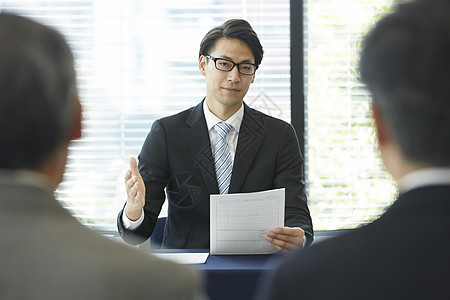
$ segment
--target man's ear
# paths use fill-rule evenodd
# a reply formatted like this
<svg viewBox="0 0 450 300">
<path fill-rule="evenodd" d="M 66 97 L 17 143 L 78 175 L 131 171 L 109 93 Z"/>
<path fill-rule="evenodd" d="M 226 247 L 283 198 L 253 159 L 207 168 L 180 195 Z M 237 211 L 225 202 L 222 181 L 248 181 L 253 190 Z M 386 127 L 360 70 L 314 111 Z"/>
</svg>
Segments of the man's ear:
<svg viewBox="0 0 450 300">
<path fill-rule="evenodd" d="M 205 56 L 203 55 L 202 54 L 199 58 L 199 69 L 200 73 L 204 76 L 206 76 L 206 68 L 207 60 Z"/>
<path fill-rule="evenodd" d="M 372 98 L 371 108 L 373 117 L 375 124 L 376 132 L 378 143 L 378 145 L 382 147 L 388 141 L 389 133 L 387 126 L 387 125 L 384 120 L 380 110 Z"/>
<path fill-rule="evenodd" d="M 73 140 L 81 138 L 82 132 L 82 109 L 80 101 L 78 96 L 76 96 L 75 102 L 75 107 L 73 120 L 72 122 L 69 136 L 70 140 Z"/>
</svg>

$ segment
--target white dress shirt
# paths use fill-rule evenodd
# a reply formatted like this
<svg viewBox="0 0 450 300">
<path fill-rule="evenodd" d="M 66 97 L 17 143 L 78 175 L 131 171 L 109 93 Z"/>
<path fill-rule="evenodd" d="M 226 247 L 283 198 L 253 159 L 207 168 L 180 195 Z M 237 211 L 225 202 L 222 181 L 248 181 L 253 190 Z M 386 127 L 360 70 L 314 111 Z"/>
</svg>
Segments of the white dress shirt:
<svg viewBox="0 0 450 300">
<path fill-rule="evenodd" d="M 441 168 L 435 167 L 431 168 L 426 168 L 417 170 L 410 173 L 404 176 L 398 180 L 398 185 L 399 193 L 404 193 L 413 189 L 425 186 L 436 185 L 450 185 L 450 167 L 443 167 Z"/>
</svg>

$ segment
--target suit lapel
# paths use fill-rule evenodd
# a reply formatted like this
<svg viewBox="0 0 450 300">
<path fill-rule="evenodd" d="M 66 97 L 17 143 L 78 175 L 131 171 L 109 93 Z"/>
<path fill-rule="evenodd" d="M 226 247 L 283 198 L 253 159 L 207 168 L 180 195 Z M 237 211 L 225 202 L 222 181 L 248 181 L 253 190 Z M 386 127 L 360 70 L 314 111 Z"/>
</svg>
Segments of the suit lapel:
<svg viewBox="0 0 450 300">
<path fill-rule="evenodd" d="M 233 167 L 233 171 L 230 186 L 230 193 L 239 192 L 243 183 L 246 178 L 251 167 L 259 151 L 265 136 L 266 130 L 263 119 L 244 103 L 244 115 L 239 134 L 237 147 Z"/>
<path fill-rule="evenodd" d="M 195 165 L 199 171 L 210 194 L 215 194 L 219 193 L 214 169 L 214 165 L 212 157 L 211 148 L 206 122 L 203 111 L 203 101 L 195 107 L 189 116 L 186 121 L 187 127 L 184 132 L 185 139 L 194 161 Z"/>
</svg>

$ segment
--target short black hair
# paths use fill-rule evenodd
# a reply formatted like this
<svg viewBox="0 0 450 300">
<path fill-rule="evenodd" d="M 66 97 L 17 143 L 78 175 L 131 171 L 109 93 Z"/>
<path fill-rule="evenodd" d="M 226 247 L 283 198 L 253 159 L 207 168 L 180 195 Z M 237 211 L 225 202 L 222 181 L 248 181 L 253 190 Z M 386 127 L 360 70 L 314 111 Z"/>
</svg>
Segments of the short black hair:
<svg viewBox="0 0 450 300">
<path fill-rule="evenodd" d="M 0 13 L 0 159 L 0 167 L 5 169 L 38 168 L 45 162 L 69 134 L 69 126 L 74 116 L 74 109 L 76 102 L 76 90 L 74 60 L 72 53 L 64 37 L 54 29 L 40 24 L 30 19 L 13 14 L 5 13 Z"/>
<path fill-rule="evenodd" d="M 246 20 L 240 19 L 231 19 L 218 26 L 213 28 L 205 35 L 200 44 L 199 57 L 203 55 L 209 55 L 211 50 L 213 49 L 217 41 L 222 38 L 226 38 L 231 39 L 235 38 L 240 40 L 247 44 L 251 50 L 254 56 L 256 65 L 259 66 L 262 60 L 263 56 L 263 48 L 256 33 L 251 26 Z"/>
<path fill-rule="evenodd" d="M 360 56 L 359 70 L 361 79 L 367 86 L 373 97 L 373 101 L 379 108 L 403 154 L 409 160 L 430 165 L 443 166 L 450 166 L 450 0 L 417 0 L 397 5 L 394 12 L 381 19 L 363 40 Z"/>
</svg>

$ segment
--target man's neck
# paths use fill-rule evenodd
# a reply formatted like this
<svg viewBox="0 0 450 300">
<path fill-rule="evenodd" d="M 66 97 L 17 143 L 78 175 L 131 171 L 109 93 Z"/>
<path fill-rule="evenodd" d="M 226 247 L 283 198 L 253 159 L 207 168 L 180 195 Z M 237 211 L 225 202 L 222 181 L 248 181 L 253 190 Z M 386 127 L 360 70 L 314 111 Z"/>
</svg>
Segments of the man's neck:
<svg viewBox="0 0 450 300">
<path fill-rule="evenodd" d="M 53 189 L 56 189 L 59 184 L 62 181 L 68 154 L 68 143 L 62 145 L 56 149 L 51 158 L 46 161 L 42 166 L 36 169 L 36 171 L 47 177 L 51 183 Z"/>
<path fill-rule="evenodd" d="M 229 118 L 233 115 L 240 109 L 243 104 L 243 102 L 242 102 L 238 105 L 227 106 L 219 104 L 214 105 L 208 101 L 208 98 L 206 98 L 206 103 L 208 108 L 210 112 L 223 121 L 227 120 Z"/>
</svg>

